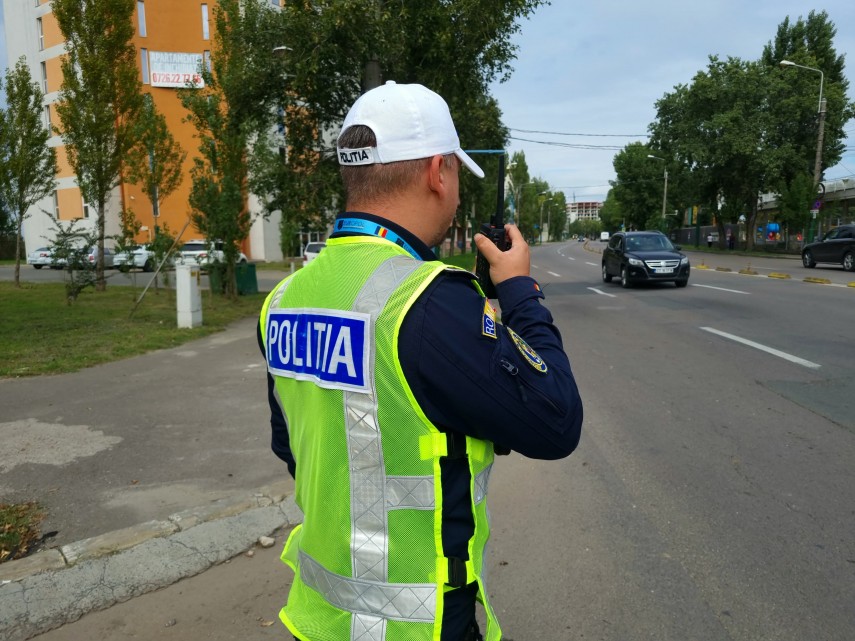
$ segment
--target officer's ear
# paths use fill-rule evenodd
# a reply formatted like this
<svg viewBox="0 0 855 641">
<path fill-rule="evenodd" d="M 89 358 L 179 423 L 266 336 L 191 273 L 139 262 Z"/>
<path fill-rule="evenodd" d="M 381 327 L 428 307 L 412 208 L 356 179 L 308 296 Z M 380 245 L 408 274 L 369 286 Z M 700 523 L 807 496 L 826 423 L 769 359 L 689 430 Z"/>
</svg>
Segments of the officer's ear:
<svg viewBox="0 0 855 641">
<path fill-rule="evenodd" d="M 448 186 L 447 182 L 448 178 L 444 164 L 444 159 L 442 155 L 436 155 L 430 158 L 428 166 L 428 186 L 430 190 L 436 193 L 440 196 L 444 196 Z"/>
</svg>

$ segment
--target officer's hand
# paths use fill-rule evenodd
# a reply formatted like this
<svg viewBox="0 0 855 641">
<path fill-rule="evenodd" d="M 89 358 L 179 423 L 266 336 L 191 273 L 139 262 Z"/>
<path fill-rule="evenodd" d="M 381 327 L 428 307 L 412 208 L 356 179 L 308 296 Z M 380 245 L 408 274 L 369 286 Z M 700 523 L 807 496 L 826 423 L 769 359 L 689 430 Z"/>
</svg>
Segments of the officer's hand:
<svg viewBox="0 0 855 641">
<path fill-rule="evenodd" d="M 478 249 L 490 265 L 490 278 L 495 285 L 514 277 L 530 275 L 530 260 L 529 247 L 517 227 L 506 223 L 505 228 L 506 236 L 510 243 L 510 248 L 504 253 L 485 236 L 479 233 L 475 235 L 475 242 Z"/>
</svg>

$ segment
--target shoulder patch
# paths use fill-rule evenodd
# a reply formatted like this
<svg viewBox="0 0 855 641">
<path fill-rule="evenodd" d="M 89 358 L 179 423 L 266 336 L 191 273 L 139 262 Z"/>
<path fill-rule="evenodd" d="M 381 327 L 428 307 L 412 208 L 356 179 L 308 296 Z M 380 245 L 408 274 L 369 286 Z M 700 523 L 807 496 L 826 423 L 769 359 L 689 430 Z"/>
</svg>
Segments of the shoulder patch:
<svg viewBox="0 0 855 641">
<path fill-rule="evenodd" d="M 495 339 L 497 339 L 496 320 L 496 309 L 490 304 L 488 299 L 484 299 L 484 308 L 482 320 L 482 335 Z"/>
<path fill-rule="evenodd" d="M 545 373 L 548 371 L 548 367 L 541 357 L 515 332 L 508 326 L 508 331 L 517 348 L 524 357 L 527 362 L 538 372 Z"/>
</svg>

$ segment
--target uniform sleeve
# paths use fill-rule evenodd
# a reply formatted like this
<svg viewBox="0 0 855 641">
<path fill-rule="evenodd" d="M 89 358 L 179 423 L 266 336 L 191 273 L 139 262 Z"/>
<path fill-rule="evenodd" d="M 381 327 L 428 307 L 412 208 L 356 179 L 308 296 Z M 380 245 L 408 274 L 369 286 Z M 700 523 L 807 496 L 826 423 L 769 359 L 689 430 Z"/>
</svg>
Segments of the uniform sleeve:
<svg viewBox="0 0 855 641">
<path fill-rule="evenodd" d="M 286 463 L 290 474 L 294 479 L 296 474 L 296 463 L 290 445 L 287 422 L 276 394 L 274 379 L 268 370 L 266 376 L 268 401 L 271 413 L 270 421 L 272 433 L 271 446 L 274 453 Z M 262 354 L 266 356 L 260 323 L 257 330 L 257 338 Z"/>
<path fill-rule="evenodd" d="M 578 445 L 583 415 L 582 404 L 568 358 L 564 350 L 561 337 L 547 308 L 540 303 L 544 296 L 533 279 L 526 277 L 511 278 L 497 287 L 503 318 L 492 333 L 484 311 L 485 299 L 477 294 L 470 281 L 471 275 L 449 271 L 437 278 L 426 290 L 405 317 L 399 336 L 399 351 L 403 371 L 416 399 L 429 419 L 442 429 L 455 431 L 492 442 L 501 448 L 509 448 L 531 458 L 556 459 L 569 455 Z"/>
</svg>

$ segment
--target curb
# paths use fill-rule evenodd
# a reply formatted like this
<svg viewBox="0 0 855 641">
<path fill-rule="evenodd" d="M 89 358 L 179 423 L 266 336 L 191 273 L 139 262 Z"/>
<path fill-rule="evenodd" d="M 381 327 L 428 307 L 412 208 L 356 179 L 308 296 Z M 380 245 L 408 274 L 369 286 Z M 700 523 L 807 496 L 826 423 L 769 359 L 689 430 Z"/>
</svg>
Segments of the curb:
<svg viewBox="0 0 855 641">
<path fill-rule="evenodd" d="M 282 528 L 290 528 L 302 522 L 302 514 L 285 487 L 290 481 L 262 488 L 251 496 L 219 500 L 207 505 L 178 512 L 161 521 L 151 521 L 38 553 L 28 557 L 0 565 L 0 637 L 9 641 L 22 641 L 74 621 L 91 611 L 100 610 L 198 574 L 243 552 L 255 544 L 259 538 Z"/>
</svg>

